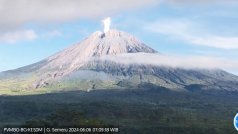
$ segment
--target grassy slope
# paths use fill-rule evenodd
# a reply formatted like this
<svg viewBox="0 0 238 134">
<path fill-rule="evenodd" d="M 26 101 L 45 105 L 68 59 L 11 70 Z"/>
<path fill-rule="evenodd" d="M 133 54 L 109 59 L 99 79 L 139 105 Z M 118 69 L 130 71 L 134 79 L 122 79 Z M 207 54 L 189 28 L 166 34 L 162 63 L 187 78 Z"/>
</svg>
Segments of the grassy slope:
<svg viewBox="0 0 238 134">
<path fill-rule="evenodd" d="M 135 75 L 125 80 L 121 80 L 124 82 L 129 83 L 129 85 L 123 85 L 117 86 L 118 82 L 113 80 L 109 81 L 95 80 L 79 79 L 73 79 L 58 81 L 49 84 L 39 88 L 35 89 L 28 90 L 28 87 L 37 80 L 37 77 L 33 75 L 29 78 L 17 78 L 5 79 L 1 80 L 1 86 L 0 95 L 25 95 L 40 94 L 57 92 L 64 91 L 68 91 L 79 90 L 88 91 L 94 89 L 121 89 L 132 88 L 136 88 L 138 84 L 139 84 L 144 80 L 141 80 L 139 75 Z M 163 86 L 171 88 L 176 88 L 178 86 L 171 84 L 173 83 L 167 83 L 164 81 L 154 76 L 148 75 L 143 75 L 143 79 L 148 79 L 144 82 L 147 82 L 161 86 Z"/>
<path fill-rule="evenodd" d="M 17 94 L 20 92 L 26 91 L 29 87 L 33 83 L 38 79 L 35 75 L 32 75 L 28 78 L 17 77 L 12 77 L 5 79 L 1 79 L 0 82 L 1 83 L 0 87 L 1 91 L 0 89 L 0 95 L 7 94 L 14 94 L 12 95 Z"/>
</svg>

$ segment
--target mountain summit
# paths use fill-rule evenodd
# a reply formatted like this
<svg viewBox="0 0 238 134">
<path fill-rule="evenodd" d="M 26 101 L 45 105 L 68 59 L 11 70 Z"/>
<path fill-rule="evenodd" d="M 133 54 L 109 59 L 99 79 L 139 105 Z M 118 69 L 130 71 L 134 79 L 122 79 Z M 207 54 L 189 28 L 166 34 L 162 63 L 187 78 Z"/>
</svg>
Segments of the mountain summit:
<svg viewBox="0 0 238 134">
<path fill-rule="evenodd" d="M 158 52 L 147 46 L 133 36 L 122 31 L 114 29 L 105 32 L 97 31 L 88 37 L 41 61 L 33 64 L 13 70 L 6 71 L 0 73 L 1 88 L 3 87 L 2 93 L 10 94 L 14 92 L 22 92 L 30 90 L 45 92 L 64 90 L 80 90 L 103 89 L 115 89 L 138 88 L 138 85 L 149 83 L 159 86 L 161 86 L 176 90 L 184 89 L 196 85 L 204 89 L 235 90 L 237 90 L 238 84 L 238 77 L 222 70 L 190 69 L 175 68 L 162 66 L 126 64 L 120 64 L 113 61 L 96 61 L 91 59 L 107 56 L 128 53 L 137 53 L 141 52 L 154 54 L 158 54 Z"/>
<path fill-rule="evenodd" d="M 79 42 L 45 59 L 44 61 L 46 61 L 46 65 L 42 66 L 39 70 L 41 72 L 47 72 L 48 70 L 53 71 L 54 78 L 50 78 L 50 82 L 68 75 L 76 70 L 78 70 L 89 62 L 92 58 L 99 57 L 107 55 L 114 55 L 124 53 L 135 53 L 139 52 L 152 53 L 158 53 L 158 52 L 147 46 L 138 40 L 133 36 L 124 32 L 116 30 L 117 29 L 113 29 L 109 31 L 105 33 L 104 33 L 100 31 L 97 31 L 91 35 Z"/>
<path fill-rule="evenodd" d="M 70 67 L 77 66 L 76 68 L 85 60 L 94 57 L 98 57 L 106 55 L 114 55 L 122 53 L 135 53 L 139 52 L 152 53 L 157 53 L 157 51 L 156 51 L 142 43 L 133 36 L 124 32 L 116 30 L 117 29 L 113 29 L 109 31 L 105 33 L 104 33 L 100 31 L 97 31 L 88 37 L 77 43 L 45 59 L 48 63 L 45 67 L 49 69 L 56 68 L 61 68 L 66 64 L 70 65 Z"/>
</svg>

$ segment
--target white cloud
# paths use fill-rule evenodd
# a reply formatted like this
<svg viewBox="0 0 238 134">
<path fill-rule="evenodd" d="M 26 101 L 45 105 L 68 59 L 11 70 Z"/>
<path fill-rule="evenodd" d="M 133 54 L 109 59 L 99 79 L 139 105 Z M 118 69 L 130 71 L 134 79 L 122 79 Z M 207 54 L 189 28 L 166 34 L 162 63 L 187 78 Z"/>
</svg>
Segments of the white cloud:
<svg viewBox="0 0 238 134">
<path fill-rule="evenodd" d="M 68 22 L 80 19 L 100 19 L 114 14 L 120 12 L 124 12 L 128 10 L 132 10 L 144 7 L 157 5 L 157 4 L 162 2 L 171 3 L 214 3 L 221 1 L 228 3 L 238 0 L 128 0 L 102 0 L 98 1 L 92 0 L 0 0 L 0 18 L 2 18 L 0 22 L 0 33 L 12 30 L 16 30 L 22 26 L 27 23 L 61 23 Z"/>
<path fill-rule="evenodd" d="M 17 33 L 23 28 L 25 24 L 59 24 L 67 22 L 70 22 L 81 19 L 95 19 L 101 20 L 101 18 L 113 15 L 120 12 L 124 12 L 130 10 L 132 10 L 149 6 L 153 6 L 161 2 L 172 3 L 170 2 L 177 3 L 188 3 L 192 1 L 190 0 L 129 0 L 131 1 L 125 0 L 103 0 L 99 1 L 91 0 L 34 0 L 0 0 L 0 18 L 2 18 L 0 22 L 0 35 L 5 35 L 10 36 L 9 32 L 10 33 Z M 214 0 L 202 0 L 202 2 L 209 1 L 214 3 L 218 2 Z M 202 39 L 192 39 L 196 42 L 203 42 Z M 14 43 L 14 39 L 3 39 Z M 194 2 L 201 2 L 201 0 L 192 0 Z M 58 36 L 60 35 L 56 33 L 51 33 Z M 222 39 L 222 41 L 226 42 L 226 39 Z M 3 38 L 8 38 L 7 36 Z M 226 0 L 219 0 L 224 1 Z M 234 45 L 230 46 L 233 47 Z M 230 0 L 228 1 L 234 1 Z"/>
<path fill-rule="evenodd" d="M 238 70 L 238 61 L 230 60 L 223 58 L 218 58 L 202 56 L 192 56 L 172 55 L 163 55 L 159 54 L 143 53 L 125 53 L 127 54 L 122 54 L 106 56 L 94 59 L 95 60 L 107 60 L 112 61 L 123 64 L 148 64 L 158 66 L 163 66 L 178 67 L 187 69 L 200 68 L 211 69 L 215 69 L 217 68 Z"/>
<path fill-rule="evenodd" d="M 32 41 L 38 38 L 47 37 L 63 36 L 64 35 L 60 32 L 56 30 L 46 32 L 42 34 L 38 35 L 36 34 L 34 30 L 22 30 L 18 31 L 20 30 L 16 31 L 10 32 L 4 34 L 0 34 L 0 42 L 14 43 L 22 41 Z"/>
<path fill-rule="evenodd" d="M 38 36 L 35 32 L 34 30 L 23 30 L 19 31 L 11 32 L 0 35 L 0 42 L 5 42 L 14 43 L 20 41 L 30 41 L 35 39 L 39 37 Z"/>
<path fill-rule="evenodd" d="M 191 42 L 192 43 L 200 45 L 202 45 L 214 47 L 226 49 L 238 49 L 238 37 L 223 37 L 215 36 L 212 36 L 208 37 L 190 37 L 190 39 L 189 39 Z"/>
<path fill-rule="evenodd" d="M 176 39 L 178 39 L 186 41 L 193 44 L 207 46 L 225 49 L 238 49 L 238 37 L 224 37 L 216 35 L 208 34 L 207 35 L 207 31 L 203 30 L 204 29 L 197 24 L 193 22 L 189 21 L 185 19 L 172 19 L 170 20 L 160 20 L 156 22 L 150 23 L 152 24 L 147 24 L 144 28 L 146 29 L 154 32 L 168 35 Z"/>
<path fill-rule="evenodd" d="M 177 4 L 181 4 L 194 3 L 206 4 L 209 3 L 222 3 L 226 2 L 224 3 L 231 2 L 235 3 L 238 1 L 234 0 L 165 0 L 163 1 Z"/>
<path fill-rule="evenodd" d="M 53 37 L 58 36 L 62 36 L 64 35 L 60 32 L 56 30 L 52 30 L 54 31 L 50 31 L 42 34 L 43 37 Z"/>
<path fill-rule="evenodd" d="M 14 30 L 22 26 L 26 23 L 32 23 L 30 22 L 39 23 L 61 23 L 68 22 L 80 19 L 86 19 L 84 18 L 95 19 L 105 17 L 121 11 L 129 10 L 133 9 L 157 4 L 159 0 L 129 0 L 131 1 L 125 0 L 102 0 L 98 1 L 92 0 L 33 0 L 35 1 L 29 0 L 0 0 L 0 18 L 2 18 L 0 22 L 0 32 Z"/>
</svg>

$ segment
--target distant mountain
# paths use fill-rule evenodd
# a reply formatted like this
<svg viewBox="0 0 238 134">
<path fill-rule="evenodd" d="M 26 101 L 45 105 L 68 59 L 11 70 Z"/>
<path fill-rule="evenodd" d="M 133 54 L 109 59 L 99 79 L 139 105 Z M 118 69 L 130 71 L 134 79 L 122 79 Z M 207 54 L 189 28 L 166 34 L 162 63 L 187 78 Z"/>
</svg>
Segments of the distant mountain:
<svg viewBox="0 0 238 134">
<path fill-rule="evenodd" d="M 61 51 L 39 62 L 13 70 L 5 71 L 0 73 L 1 90 L 0 94 L 17 94 L 32 90 L 36 93 L 44 93 L 53 91 L 70 90 L 81 90 L 104 89 L 115 89 L 138 88 L 138 85 L 149 83 L 175 90 L 186 90 L 186 87 L 194 87 L 191 85 L 203 85 L 197 87 L 202 87 L 203 90 L 216 89 L 233 91 L 238 90 L 238 77 L 222 70 L 218 69 L 213 70 L 199 69 L 188 69 L 176 68 L 161 66 L 126 64 L 121 64 L 113 61 L 101 60 L 91 60 L 99 57 L 128 53 L 138 53 L 140 52 L 156 54 L 161 54 L 142 43 L 133 36 L 124 32 L 113 29 L 105 33 L 98 31 L 88 37 L 77 43 L 68 47 Z"/>
</svg>

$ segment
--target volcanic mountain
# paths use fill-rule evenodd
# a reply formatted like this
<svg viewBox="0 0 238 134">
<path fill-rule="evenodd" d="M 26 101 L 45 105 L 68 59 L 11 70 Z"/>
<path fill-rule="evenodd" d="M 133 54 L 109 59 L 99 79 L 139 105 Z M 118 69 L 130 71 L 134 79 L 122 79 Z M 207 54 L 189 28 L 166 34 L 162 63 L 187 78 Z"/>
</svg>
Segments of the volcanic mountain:
<svg viewBox="0 0 238 134">
<path fill-rule="evenodd" d="M 79 42 L 66 48 L 63 50 L 39 62 L 13 70 L 5 71 L 0 73 L 1 90 L 1 94 L 9 94 L 30 91 L 40 91 L 36 93 L 41 93 L 64 90 L 81 90 L 102 89 L 120 89 L 137 88 L 146 83 L 150 83 L 154 85 L 161 86 L 175 90 L 185 89 L 188 87 L 196 85 L 203 89 L 236 90 L 238 90 L 238 77 L 222 70 L 218 69 L 211 70 L 203 69 L 188 69 L 176 68 L 165 66 L 156 66 L 145 64 L 123 64 L 108 60 L 98 60 L 101 58 L 113 56 L 113 55 L 133 53 L 143 53 L 160 54 L 160 53 L 147 46 L 131 35 L 124 32 L 113 29 L 105 33 L 98 31 Z"/>
</svg>

